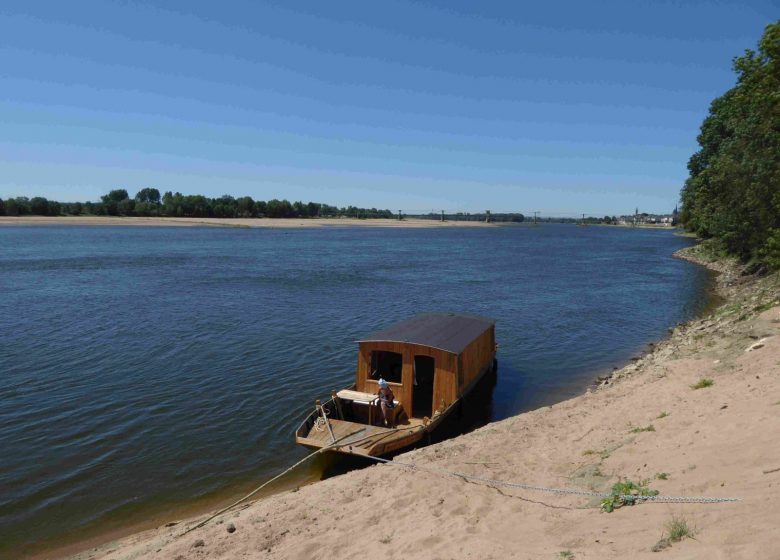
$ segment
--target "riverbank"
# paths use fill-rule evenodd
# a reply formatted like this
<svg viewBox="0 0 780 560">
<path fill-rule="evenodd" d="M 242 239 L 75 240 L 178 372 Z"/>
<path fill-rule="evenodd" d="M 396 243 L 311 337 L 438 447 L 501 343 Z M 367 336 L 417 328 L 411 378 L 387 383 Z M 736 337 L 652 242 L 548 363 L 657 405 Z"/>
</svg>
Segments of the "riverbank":
<svg viewBox="0 0 780 560">
<path fill-rule="evenodd" d="M 412 228 L 469 227 L 493 227 L 511 225 L 518 225 L 510 222 L 488 223 L 481 221 L 444 221 L 406 218 L 402 220 L 392 219 L 321 218 L 281 218 L 277 219 L 263 218 L 189 218 L 90 216 L 28 216 L 16 217 L 0 216 L 0 225 L 32 226 L 103 226 L 208 227 L 277 228 L 359 227 Z"/>
<path fill-rule="evenodd" d="M 775 441 L 780 422 L 780 295 L 778 276 L 741 276 L 735 263 L 711 262 L 696 248 L 683 251 L 681 256 L 719 270 L 718 289 L 725 302 L 708 316 L 677 327 L 654 351 L 612 375 L 587 394 L 486 426 L 469 434 L 400 456 L 398 460 L 492 479 L 554 487 L 606 490 L 619 479 L 649 480 L 649 486 L 664 495 L 739 497 L 738 503 L 704 504 L 643 504 L 602 514 L 593 499 L 505 488 L 497 489 L 455 478 L 383 465 L 360 470 L 244 505 L 182 537 L 183 530 L 206 517 L 167 525 L 80 553 L 73 558 L 310 558 L 325 550 L 346 558 L 363 558 L 368 552 L 390 558 L 657 558 L 652 549 L 662 538 L 666 524 L 676 517 L 685 520 L 695 536 L 671 544 L 671 549 L 661 553 L 674 558 L 753 558 L 771 555 L 776 543 L 775 530 L 780 518 L 773 503 L 780 495 L 780 454 Z"/>
</svg>

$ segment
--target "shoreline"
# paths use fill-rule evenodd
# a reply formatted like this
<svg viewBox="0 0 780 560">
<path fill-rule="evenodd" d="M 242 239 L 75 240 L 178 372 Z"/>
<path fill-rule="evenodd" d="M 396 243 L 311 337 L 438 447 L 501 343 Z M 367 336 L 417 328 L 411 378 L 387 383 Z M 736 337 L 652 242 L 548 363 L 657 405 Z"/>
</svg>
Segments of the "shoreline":
<svg viewBox="0 0 780 560">
<path fill-rule="evenodd" d="M 96 226 L 197 227 L 249 228 L 308 228 L 353 227 L 412 228 L 487 227 L 523 226 L 529 223 L 466 221 L 442 221 L 414 218 L 394 219 L 316 218 L 191 218 L 156 217 L 81 216 L 26 216 L 18 217 L 0 216 L 0 226 Z"/>
<path fill-rule="evenodd" d="M 734 352 L 734 333 L 747 325 L 745 315 L 752 308 L 754 316 L 750 320 L 769 324 L 780 323 L 780 315 L 776 306 L 780 297 L 776 275 L 761 279 L 740 277 L 735 264 L 709 260 L 697 254 L 697 245 L 678 252 L 675 256 L 697 263 L 719 273 L 716 279 L 716 292 L 724 298 L 723 302 L 712 312 L 674 328 L 669 337 L 653 345 L 651 351 L 602 379 L 599 388 L 589 389 L 585 394 L 555 404 L 489 424 L 471 433 L 428 447 L 412 451 L 402 455 L 400 459 L 417 463 L 440 463 L 458 466 L 463 472 L 463 462 L 453 461 L 457 457 L 479 453 L 493 454 L 500 450 L 491 445 L 486 448 L 484 440 L 493 440 L 502 432 L 517 432 L 516 428 L 520 425 L 520 434 L 530 440 L 524 451 L 516 452 L 508 451 L 508 457 L 520 462 L 520 475 L 515 468 L 507 470 L 503 473 L 490 472 L 496 469 L 489 465 L 499 465 L 506 461 L 507 457 L 494 457 L 486 459 L 480 455 L 475 460 L 469 470 L 478 476 L 537 484 L 539 479 L 532 478 L 533 468 L 523 473 L 523 468 L 541 464 L 539 456 L 546 457 L 551 454 L 551 449 L 544 449 L 544 440 L 553 441 L 567 438 L 566 430 L 550 424 L 551 417 L 559 417 L 566 411 L 567 418 L 586 411 L 586 416 L 596 416 L 599 409 L 605 404 L 610 408 L 625 408 L 623 417 L 619 415 L 615 420 L 621 427 L 613 425 L 603 419 L 596 423 L 588 422 L 591 428 L 568 444 L 584 448 L 579 453 L 569 450 L 556 449 L 555 443 L 549 443 L 558 459 L 551 464 L 544 466 L 541 478 L 553 476 L 547 483 L 553 486 L 582 487 L 603 490 L 616 480 L 615 475 L 632 477 L 636 470 L 642 471 L 643 467 L 627 469 L 612 469 L 610 474 L 605 473 L 607 464 L 613 462 L 612 456 L 630 453 L 639 440 L 651 437 L 658 438 L 655 427 L 650 435 L 639 432 L 636 436 L 611 441 L 598 452 L 598 446 L 584 447 L 597 433 L 606 431 L 610 434 L 600 434 L 605 437 L 615 432 L 632 433 L 623 427 L 626 419 L 636 415 L 636 407 L 630 404 L 632 385 L 638 384 L 642 385 L 662 383 L 679 369 L 685 370 L 691 360 L 696 360 L 697 355 L 719 346 L 715 339 L 726 337 L 728 343 L 721 351 L 728 355 L 727 359 L 709 360 L 710 369 L 719 369 L 719 364 L 729 361 L 736 362 L 745 355 L 743 344 L 739 344 L 739 352 Z M 82 560 L 89 558 L 139 558 L 149 556 L 164 558 L 175 558 L 180 555 L 205 552 L 211 557 L 231 557 L 240 556 L 239 551 L 247 549 L 256 551 L 251 557 L 285 558 L 296 557 L 306 550 L 305 541 L 313 530 L 310 526 L 313 520 L 320 530 L 316 532 L 323 539 L 334 539 L 333 533 L 346 535 L 355 533 L 356 528 L 340 521 L 348 514 L 335 517 L 336 523 L 328 523 L 326 519 L 317 524 L 318 516 L 306 515 L 313 507 L 305 500 L 301 502 L 303 496 L 311 497 L 322 491 L 326 494 L 341 494 L 349 497 L 346 501 L 351 505 L 357 499 L 358 505 L 346 507 L 363 513 L 363 517 L 377 517 L 369 514 L 375 507 L 374 500 L 364 500 L 370 497 L 375 484 L 383 484 L 383 477 L 390 477 L 390 496 L 397 492 L 408 499 L 390 501 L 407 508 L 419 499 L 426 500 L 431 494 L 449 496 L 453 488 L 457 489 L 456 493 L 471 492 L 476 493 L 480 499 L 493 502 L 490 509 L 504 510 L 504 514 L 510 513 L 516 505 L 517 499 L 529 504 L 522 521 L 543 530 L 547 522 L 536 517 L 545 517 L 548 508 L 569 507 L 574 511 L 593 516 L 599 526 L 611 525 L 612 517 L 606 518 L 595 509 L 582 508 L 586 504 L 567 498 L 562 499 L 542 494 L 522 493 L 514 500 L 486 487 L 471 485 L 464 489 L 464 483 L 421 473 L 413 474 L 397 468 L 382 466 L 373 466 L 340 476 L 276 494 L 245 504 L 225 514 L 204 527 L 182 538 L 175 538 L 182 527 L 207 517 L 202 515 L 169 527 L 165 525 L 120 539 L 77 554 L 71 558 Z M 417 539 L 419 543 L 430 541 L 435 550 L 419 549 L 410 553 L 412 557 L 427 558 L 435 552 L 460 558 L 469 545 L 469 537 L 461 535 L 454 539 L 457 545 L 448 547 L 429 536 Z M 599 547 L 601 539 L 590 539 L 590 543 L 580 538 L 567 545 L 578 558 L 602 557 L 607 551 Z M 357 530 L 358 536 L 349 539 L 351 550 L 355 551 L 361 548 L 354 543 L 360 542 L 364 546 L 382 546 L 387 535 L 377 535 L 358 518 L 358 525 L 367 531 Z M 641 511 L 642 519 L 653 512 L 647 510 L 662 510 L 659 504 L 645 504 L 634 508 L 624 508 L 610 515 L 615 519 L 628 515 L 627 520 L 636 512 Z M 669 506 L 666 513 L 671 509 L 692 512 L 702 511 L 702 515 L 710 515 L 708 508 L 718 507 L 727 515 L 734 505 L 713 506 L 690 504 L 686 506 Z M 444 511 L 434 518 L 438 522 L 445 520 L 459 526 L 463 524 L 463 514 Z M 665 494 L 677 494 L 675 490 L 666 491 L 678 473 L 672 471 L 671 481 L 654 480 L 651 486 L 660 489 Z M 770 349 L 767 341 L 772 339 L 772 333 L 760 348 L 765 356 L 769 355 L 780 359 L 780 343 Z M 501 539 L 496 540 L 494 534 L 490 541 L 496 551 L 516 550 L 514 548 L 504 549 Z M 712 494 L 718 489 L 691 485 L 686 490 L 700 494 L 707 488 Z M 657 523 L 644 527 L 645 532 L 657 536 L 661 525 Z M 423 477 L 426 485 L 414 484 L 419 481 L 411 480 L 415 491 L 409 494 L 409 477 Z M 696 470 L 695 464 L 691 463 L 680 470 L 680 477 Z M 674 546 L 682 550 L 686 548 L 692 552 L 696 549 L 687 541 Z M 223 526 L 231 522 L 240 529 L 234 533 L 228 533 Z M 674 402 L 658 403 L 658 407 L 664 410 L 673 408 Z M 555 534 L 551 534 L 545 539 L 539 539 L 535 545 L 546 542 L 548 547 Z M 776 399 L 780 397 L 780 382 L 772 386 Z M 700 396 L 701 391 L 693 391 L 684 383 L 683 390 L 691 391 L 690 395 Z M 530 426 L 537 427 L 539 434 L 529 433 Z M 275 521 L 277 517 L 288 518 L 280 524 Z M 401 529 L 397 527 L 398 540 L 402 542 Z M 659 459 L 659 453 L 648 453 L 654 459 Z M 496 441 L 497 447 L 506 446 L 504 441 Z M 570 428 L 576 431 L 584 429 L 585 425 Z M 57 554 L 57 550 L 51 550 L 45 557 Z M 697 410 L 691 410 L 688 415 L 696 417 Z M 425 513 L 416 510 L 418 520 Z M 664 420 L 657 418 L 653 422 L 660 425 Z M 671 395 L 666 395 L 666 401 L 674 401 Z M 542 506 L 532 506 L 539 501 L 545 502 Z M 300 517 L 290 516 L 290 511 L 296 512 Z M 258 543 L 262 545 L 262 550 L 253 548 Z M 679 416 L 675 409 L 669 417 Z M 204 541 L 203 546 L 195 546 L 200 540 Z M 553 547 L 543 553 L 556 552 Z M 643 468 L 647 469 L 648 461 L 646 457 Z M 645 550 L 649 551 L 653 543 L 649 543 Z M 579 526 L 584 523 L 580 519 L 575 525 Z M 466 530 L 471 526 L 466 519 Z M 743 557 L 739 551 L 734 557 Z M 691 371 L 675 373 L 687 373 L 690 378 Z M 680 488 L 679 493 L 684 493 L 685 488 Z M 59 554 L 66 553 L 64 549 L 60 549 Z M 634 528 L 632 533 L 637 534 L 638 529 Z M 68 547 L 70 553 L 75 545 Z M 602 551 L 593 556 L 597 549 Z M 484 461 L 498 461 L 491 464 Z M 486 511 L 481 514 L 490 517 Z M 418 529 L 416 525 L 408 530 Z M 481 513 L 477 512 L 477 522 Z M 422 526 L 427 526 L 422 518 Z M 779 333 L 780 327 L 774 327 Z M 589 401 L 607 401 L 598 403 Z M 480 457 L 484 460 L 480 466 Z"/>
</svg>

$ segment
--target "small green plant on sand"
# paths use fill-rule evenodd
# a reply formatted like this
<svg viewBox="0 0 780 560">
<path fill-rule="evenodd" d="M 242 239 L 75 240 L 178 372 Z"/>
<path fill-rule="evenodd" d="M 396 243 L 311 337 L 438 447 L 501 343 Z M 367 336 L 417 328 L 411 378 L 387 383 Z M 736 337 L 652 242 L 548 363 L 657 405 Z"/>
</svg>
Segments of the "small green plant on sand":
<svg viewBox="0 0 780 560">
<path fill-rule="evenodd" d="M 673 542 L 678 542 L 687 537 L 692 539 L 695 531 L 688 525 L 687 520 L 681 517 L 673 516 L 671 520 L 664 524 L 664 536 L 653 546 L 652 551 L 657 552 L 665 549 L 671 546 Z"/>
<path fill-rule="evenodd" d="M 668 522 L 665 527 L 668 533 L 670 539 L 674 542 L 678 542 L 684 538 L 693 536 L 693 530 L 689 527 L 687 522 L 684 518 L 675 516 Z"/>
<path fill-rule="evenodd" d="M 668 480 L 669 477 L 669 473 L 663 472 L 659 472 L 661 473 L 656 473 L 655 478 L 659 480 Z"/>
<path fill-rule="evenodd" d="M 630 433 L 652 432 L 656 431 L 655 427 L 651 424 L 645 427 L 635 427 L 631 429 L 630 428 Z"/>
<path fill-rule="evenodd" d="M 671 414 L 670 413 L 666 411 L 662 411 L 656 418 L 657 419 L 662 419 L 667 417 Z"/>
<path fill-rule="evenodd" d="M 609 457 L 610 453 L 606 449 L 598 450 L 589 449 L 582 452 L 583 456 L 591 456 L 598 455 L 601 459 L 605 459 Z"/>
<path fill-rule="evenodd" d="M 698 382 L 690 386 L 691 388 L 695 390 L 710 387 L 710 386 L 714 385 L 714 381 L 710 378 L 701 378 Z"/>
<path fill-rule="evenodd" d="M 611 495 L 601 501 L 601 509 L 603 512 L 610 513 L 616 509 L 626 505 L 634 505 L 637 501 L 641 501 L 642 497 L 654 496 L 658 495 L 658 491 L 649 488 L 649 480 L 641 480 L 638 483 L 628 480 L 618 482 L 612 486 Z"/>
<path fill-rule="evenodd" d="M 775 301 L 771 301 L 754 307 L 754 311 L 760 313 L 761 313 L 770 309 L 778 305 L 779 302 Z"/>
<path fill-rule="evenodd" d="M 566 560 L 573 560 L 574 558 L 574 553 L 570 550 L 566 550 L 559 552 L 559 557 Z"/>
</svg>

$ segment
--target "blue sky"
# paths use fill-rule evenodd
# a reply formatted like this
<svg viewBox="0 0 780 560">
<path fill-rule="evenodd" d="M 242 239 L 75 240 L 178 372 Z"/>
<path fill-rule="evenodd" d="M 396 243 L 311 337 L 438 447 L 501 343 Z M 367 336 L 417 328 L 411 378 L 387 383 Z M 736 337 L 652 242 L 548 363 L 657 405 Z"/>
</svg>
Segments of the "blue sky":
<svg viewBox="0 0 780 560">
<path fill-rule="evenodd" d="M 514 211 L 566 215 L 672 211 L 687 173 L 686 162 L 696 148 L 696 133 L 712 99 L 734 85 L 731 58 L 756 45 L 765 25 L 778 18 L 778 2 L 425 2 L 111 2 L 40 2 L 5 0 L 0 6 L 0 197 L 40 195 L 63 201 L 96 200 L 111 188 L 125 187 L 132 194 L 146 185 L 191 194 L 250 196 L 420 211 Z"/>
</svg>

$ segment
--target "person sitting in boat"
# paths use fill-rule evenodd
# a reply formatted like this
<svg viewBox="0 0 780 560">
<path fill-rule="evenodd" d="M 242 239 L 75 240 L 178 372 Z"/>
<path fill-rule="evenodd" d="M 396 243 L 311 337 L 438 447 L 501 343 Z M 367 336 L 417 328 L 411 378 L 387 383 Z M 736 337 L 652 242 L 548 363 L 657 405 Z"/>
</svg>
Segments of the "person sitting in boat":
<svg viewBox="0 0 780 560">
<path fill-rule="evenodd" d="M 382 414 L 385 426 L 390 426 L 395 427 L 395 410 L 394 394 L 388 384 L 384 379 L 380 378 L 378 382 L 379 387 L 378 392 L 378 399 Z"/>
</svg>

